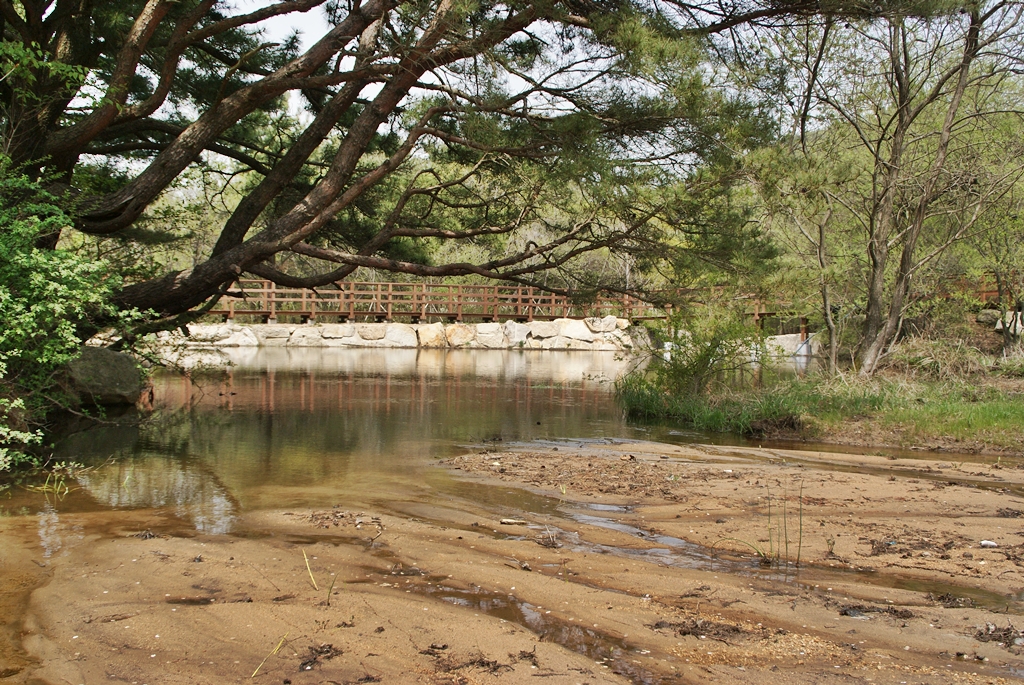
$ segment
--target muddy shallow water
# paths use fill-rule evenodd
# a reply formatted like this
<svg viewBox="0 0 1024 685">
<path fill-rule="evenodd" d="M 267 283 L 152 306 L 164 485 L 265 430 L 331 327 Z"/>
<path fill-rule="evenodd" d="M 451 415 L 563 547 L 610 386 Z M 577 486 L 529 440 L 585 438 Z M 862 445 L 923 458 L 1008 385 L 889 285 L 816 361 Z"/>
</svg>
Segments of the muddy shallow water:
<svg viewBox="0 0 1024 685">
<path fill-rule="evenodd" d="M 716 440 L 663 425 L 629 426 L 614 403 L 610 381 L 625 367 L 613 354 L 410 350 L 270 350 L 238 351 L 235 368 L 194 381 L 158 375 L 154 418 L 138 426 L 112 425 L 69 436 L 57 446 L 58 458 L 87 464 L 63 495 L 14 487 L 1 498 L 0 682 L 227 682 L 254 678 L 263 682 L 617 682 L 950 682 L 1016 678 L 1022 670 L 1024 572 L 1022 473 L 1013 460 L 913 453 L 851 454 Z"/>
</svg>

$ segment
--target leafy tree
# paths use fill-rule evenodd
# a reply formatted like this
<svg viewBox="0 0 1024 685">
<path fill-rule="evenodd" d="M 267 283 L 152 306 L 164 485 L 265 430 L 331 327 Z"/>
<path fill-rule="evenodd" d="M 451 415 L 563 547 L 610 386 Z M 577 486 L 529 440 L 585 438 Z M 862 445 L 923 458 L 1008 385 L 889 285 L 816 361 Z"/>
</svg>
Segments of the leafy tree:
<svg viewBox="0 0 1024 685">
<path fill-rule="evenodd" d="M 847 256 L 843 272 L 864 278 L 857 301 L 863 315 L 856 358 L 861 374 L 871 375 L 902 328 L 905 314 L 927 290 L 926 270 L 961 241 L 984 230 L 985 213 L 1014 185 L 1023 170 L 1017 155 L 1007 164 L 1006 150 L 992 142 L 1009 139 L 998 132 L 1017 105 L 1014 97 L 1024 29 L 1021 6 L 1011 3 L 972 3 L 950 16 L 917 18 L 896 14 L 871 23 L 827 20 L 811 30 L 791 30 L 776 45 L 776 54 L 789 76 L 784 80 L 793 128 L 788 147 L 799 171 L 784 182 L 771 182 L 775 196 L 814 251 L 826 322 L 829 315 L 829 243 Z"/>
<path fill-rule="evenodd" d="M 0 1 L 0 29 L 10 68 L 0 85 L 3 141 L 11 157 L 34 178 L 52 178 L 51 192 L 78 198 L 73 225 L 39 237 L 39 244 L 52 247 L 71 234 L 127 239 L 180 176 L 200 166 L 230 172 L 236 196 L 209 252 L 186 269 L 174 263 L 151 275 L 134 274 L 114 298 L 119 307 L 153 312 L 166 326 L 247 272 L 287 285 L 317 286 L 339 280 L 361 267 L 422 276 L 473 275 L 536 284 L 541 273 L 561 269 L 557 287 L 595 286 L 571 268 L 574 260 L 591 251 L 626 249 L 649 263 L 658 263 L 657 234 L 670 232 L 680 266 L 691 248 L 699 262 L 721 261 L 737 242 L 699 219 L 709 216 L 693 202 L 730 182 L 730 159 L 772 135 L 757 106 L 720 82 L 718 65 L 707 62 L 707 36 L 744 27 L 776 25 L 822 12 L 854 16 L 912 10 L 918 0 L 862 5 L 851 0 L 718 3 L 577 2 L 573 0 L 517 0 L 513 3 L 393 0 L 281 0 L 243 11 L 216 0 L 130 0 L 114 3 Z M 330 27 L 303 49 L 296 38 L 268 43 L 258 27 L 269 18 L 323 11 Z M 456 242 L 481 247 L 479 261 L 434 261 L 438 246 Z M 306 107 L 301 118 L 288 114 L 288 101 Z"/>
</svg>

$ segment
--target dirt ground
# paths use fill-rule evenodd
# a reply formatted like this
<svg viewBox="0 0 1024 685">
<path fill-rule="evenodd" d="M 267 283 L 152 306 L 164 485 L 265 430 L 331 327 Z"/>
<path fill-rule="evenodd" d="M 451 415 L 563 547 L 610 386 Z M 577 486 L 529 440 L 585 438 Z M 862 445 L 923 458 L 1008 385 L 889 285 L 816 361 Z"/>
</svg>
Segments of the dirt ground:
<svg viewBox="0 0 1024 685">
<path fill-rule="evenodd" d="M 533 683 L 991 683 L 1015 680 L 1024 674 L 1024 521 L 1024 471 L 1000 460 L 987 464 L 759 449 L 612 443 L 525 451 L 480 451 L 440 464 L 481 492 L 505 493 L 489 505 L 398 502 L 381 511 L 333 508 L 245 513 L 232 536 L 194 535 L 157 510 L 65 514 L 62 548 L 47 558 L 40 551 L 39 517 L 0 517 L 3 555 L 0 567 L 0 683 L 133 683 Z"/>
</svg>

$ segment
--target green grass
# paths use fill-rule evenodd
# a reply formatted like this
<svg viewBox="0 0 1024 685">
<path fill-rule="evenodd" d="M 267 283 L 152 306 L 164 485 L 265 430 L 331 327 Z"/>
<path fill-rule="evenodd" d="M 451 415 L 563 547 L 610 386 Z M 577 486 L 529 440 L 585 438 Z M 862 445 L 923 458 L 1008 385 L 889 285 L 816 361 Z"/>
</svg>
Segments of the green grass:
<svg viewBox="0 0 1024 685">
<path fill-rule="evenodd" d="M 906 443 L 946 440 L 983 443 L 991 447 L 1020 448 L 1024 442 L 1024 401 L 994 389 L 984 389 L 975 381 L 945 381 L 884 377 L 866 380 L 851 376 L 812 376 L 801 379 L 777 379 L 757 388 L 716 390 L 704 396 L 675 396 L 661 391 L 649 378 L 636 373 L 621 380 L 617 386 L 618 398 L 631 418 L 678 420 L 700 431 L 753 434 L 788 430 L 809 438 L 827 439 L 830 433 L 841 433 L 845 423 L 853 422 L 874 424 L 892 434 L 897 442 Z"/>
<path fill-rule="evenodd" d="M 944 438 L 962 441 L 976 441 L 1000 447 L 1019 447 L 1024 437 L 1024 403 L 1018 399 L 1001 396 L 990 397 L 974 401 L 956 395 L 944 397 L 933 395 L 924 402 L 898 408 L 880 417 L 880 424 L 887 429 L 899 429 L 906 438 L 922 440 Z"/>
<path fill-rule="evenodd" d="M 704 431 L 751 433 L 759 424 L 798 426 L 806 415 L 829 424 L 847 417 L 867 415 L 895 408 L 907 402 L 904 393 L 896 384 L 888 382 L 866 383 L 848 381 L 844 379 L 799 379 L 775 381 L 766 387 L 736 390 L 724 389 L 701 396 L 678 396 L 663 392 L 652 382 L 638 373 L 621 380 L 617 386 L 618 398 L 632 418 L 668 418 L 680 420 Z"/>
</svg>

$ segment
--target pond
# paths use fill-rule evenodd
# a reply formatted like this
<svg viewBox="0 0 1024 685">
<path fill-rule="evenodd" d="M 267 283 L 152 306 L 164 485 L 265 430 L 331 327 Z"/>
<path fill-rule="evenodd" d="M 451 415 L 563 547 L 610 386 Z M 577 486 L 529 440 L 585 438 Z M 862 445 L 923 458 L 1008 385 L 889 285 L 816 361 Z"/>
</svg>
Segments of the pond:
<svg viewBox="0 0 1024 685">
<path fill-rule="evenodd" d="M 80 487 L 60 501 L 40 504 L 40 497 L 16 493 L 0 507 L 47 507 L 62 511 L 114 508 L 162 508 L 204 532 L 226 533 L 240 510 L 321 505 L 336 502 L 429 498 L 453 486 L 446 472 L 432 467 L 436 460 L 478 445 L 535 441 L 592 440 L 650 437 L 650 428 L 628 426 L 613 398 L 613 381 L 628 365 L 613 353 L 557 352 L 264 348 L 232 351 L 233 367 L 190 380 L 173 373 L 156 374 L 154 416 L 139 425 L 100 426 L 69 436 L 56 445 L 56 460 L 80 462 L 95 468 L 77 480 Z"/>
</svg>

